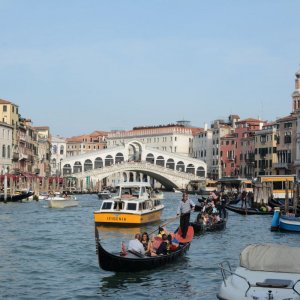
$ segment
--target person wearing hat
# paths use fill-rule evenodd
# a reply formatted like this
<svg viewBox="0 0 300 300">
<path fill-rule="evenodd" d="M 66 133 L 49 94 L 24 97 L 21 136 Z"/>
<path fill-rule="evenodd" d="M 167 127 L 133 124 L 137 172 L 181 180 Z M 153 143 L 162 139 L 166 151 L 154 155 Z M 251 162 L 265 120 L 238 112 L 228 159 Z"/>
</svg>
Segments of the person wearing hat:
<svg viewBox="0 0 300 300">
<path fill-rule="evenodd" d="M 181 233 L 182 238 L 186 238 L 186 236 L 190 222 L 190 212 L 194 210 L 195 206 L 195 205 L 193 201 L 189 199 L 187 191 L 182 194 L 182 199 L 179 204 L 177 210 L 177 216 L 180 216 L 180 224 L 182 235 Z"/>
</svg>

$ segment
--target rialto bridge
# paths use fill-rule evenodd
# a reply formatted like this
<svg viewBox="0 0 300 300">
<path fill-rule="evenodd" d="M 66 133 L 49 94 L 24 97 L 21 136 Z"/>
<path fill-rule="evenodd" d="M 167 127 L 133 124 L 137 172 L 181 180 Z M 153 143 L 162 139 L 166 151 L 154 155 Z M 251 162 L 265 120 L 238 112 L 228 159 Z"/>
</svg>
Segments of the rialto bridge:
<svg viewBox="0 0 300 300">
<path fill-rule="evenodd" d="M 206 163 L 200 160 L 181 155 L 174 153 L 163 151 L 148 147 L 144 144 L 138 141 L 131 141 L 122 146 L 89 152 L 76 156 L 68 157 L 61 161 L 61 168 L 64 177 L 76 177 L 80 183 L 82 188 L 88 188 L 90 182 L 97 183 L 102 182 L 103 179 L 110 177 L 118 178 L 118 181 L 150 181 L 150 178 L 159 181 L 166 189 L 179 188 L 185 188 L 189 183 L 202 181 L 205 179 L 207 170 Z"/>
</svg>

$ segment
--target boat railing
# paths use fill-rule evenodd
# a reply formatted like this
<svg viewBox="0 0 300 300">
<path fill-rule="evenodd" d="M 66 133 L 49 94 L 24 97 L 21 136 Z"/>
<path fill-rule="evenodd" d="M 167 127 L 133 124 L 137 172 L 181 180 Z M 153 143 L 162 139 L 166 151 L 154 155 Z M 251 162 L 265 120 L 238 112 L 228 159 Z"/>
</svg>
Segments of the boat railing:
<svg viewBox="0 0 300 300">
<path fill-rule="evenodd" d="M 230 263 L 228 261 L 224 261 L 220 263 L 219 266 L 220 267 L 223 280 L 225 287 L 228 285 L 226 285 L 227 273 L 228 273 L 232 275 L 236 276 L 244 280 L 245 280 L 248 285 L 248 287 L 245 293 L 245 297 L 247 297 L 247 294 L 251 287 L 251 285 L 249 281 L 244 277 L 232 271 Z M 225 263 L 228 268 L 227 270 L 224 266 Z"/>
<path fill-rule="evenodd" d="M 225 287 L 227 286 L 226 281 L 227 277 L 227 273 L 232 274 L 230 275 L 236 276 L 246 281 L 248 287 L 245 293 L 245 297 L 247 297 L 247 294 L 251 287 L 255 287 L 260 286 L 258 287 L 266 288 L 275 287 L 268 284 L 262 285 L 258 285 L 258 283 L 257 283 L 254 285 L 249 282 L 246 278 L 232 271 L 232 269 L 230 264 L 228 261 L 224 261 L 220 263 L 219 266 L 220 267 L 223 280 Z M 280 286 L 279 285 L 275 288 L 284 289 L 291 289 L 300 296 L 299 292 L 295 289 L 296 285 L 300 282 L 300 279 L 294 283 L 292 287 L 288 287 L 284 285 Z M 226 267 L 223 266 L 226 265 Z M 227 267 L 228 269 L 225 268 Z"/>
<path fill-rule="evenodd" d="M 296 281 L 292 288 L 296 293 L 300 296 L 299 292 L 295 289 L 295 287 L 298 283 L 299 281 L 300 283 L 300 279 Z"/>
</svg>

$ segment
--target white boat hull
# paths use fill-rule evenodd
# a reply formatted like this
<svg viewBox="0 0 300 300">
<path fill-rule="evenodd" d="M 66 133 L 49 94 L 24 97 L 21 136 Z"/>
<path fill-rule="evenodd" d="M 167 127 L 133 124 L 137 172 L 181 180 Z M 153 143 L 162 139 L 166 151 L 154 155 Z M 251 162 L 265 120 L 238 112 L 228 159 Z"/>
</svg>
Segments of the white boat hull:
<svg viewBox="0 0 300 300">
<path fill-rule="evenodd" d="M 286 299 L 293 300 L 299 300 L 300 298 L 299 294 L 300 290 L 300 283 L 296 284 L 295 290 L 292 289 L 293 285 L 300 279 L 300 273 L 289 273 L 269 272 L 251 271 L 239 266 L 234 273 L 240 276 L 232 275 L 228 276 L 226 280 L 222 282 L 217 298 L 221 300 L 251 300 L 249 299 L 263 300 L 267 299 L 282 300 Z M 264 287 L 258 286 L 262 283 L 269 281 L 267 280 L 275 282 L 285 282 L 289 286 L 282 288 L 272 286 L 271 284 Z M 246 278 L 250 284 L 250 287 L 246 280 L 238 276 Z M 271 293 L 272 297 L 268 298 Z"/>
<path fill-rule="evenodd" d="M 47 200 L 48 202 L 48 207 L 51 208 L 60 208 L 75 207 L 79 205 L 79 201 L 75 199 L 67 199 L 62 198 L 54 199 L 55 198 L 51 199 L 48 198 Z"/>
</svg>

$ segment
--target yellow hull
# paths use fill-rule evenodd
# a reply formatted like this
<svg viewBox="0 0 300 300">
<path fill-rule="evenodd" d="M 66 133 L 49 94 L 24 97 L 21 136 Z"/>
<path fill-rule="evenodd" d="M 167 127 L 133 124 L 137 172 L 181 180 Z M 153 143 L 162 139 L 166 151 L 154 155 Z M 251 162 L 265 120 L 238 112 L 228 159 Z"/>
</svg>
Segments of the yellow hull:
<svg viewBox="0 0 300 300">
<path fill-rule="evenodd" d="M 157 210 L 145 213 L 137 214 L 129 213 L 125 213 L 119 212 L 121 213 L 105 212 L 94 212 L 94 220 L 96 225 L 110 224 L 110 225 L 114 224 L 116 225 L 120 224 L 127 225 L 139 225 L 148 223 L 160 220 L 162 211 L 162 209 L 158 210 Z"/>
</svg>

